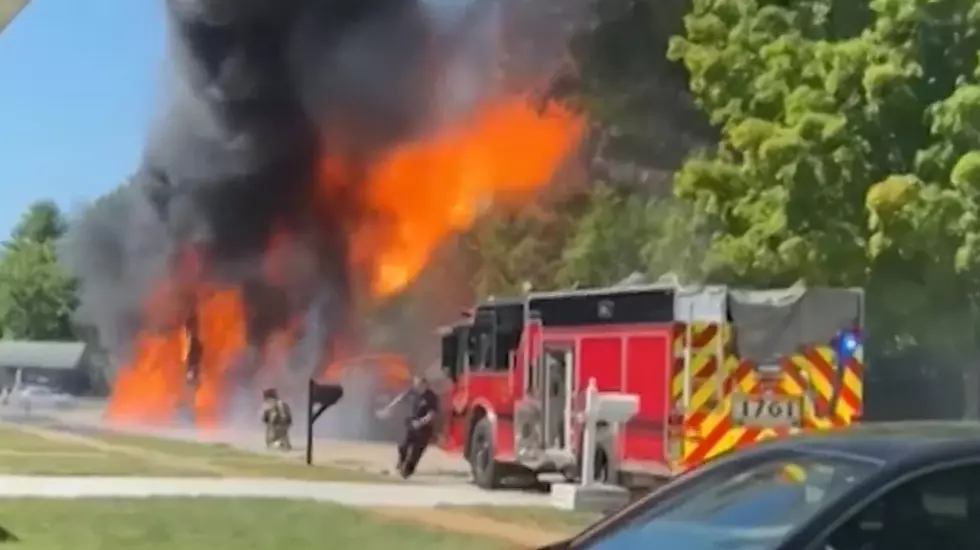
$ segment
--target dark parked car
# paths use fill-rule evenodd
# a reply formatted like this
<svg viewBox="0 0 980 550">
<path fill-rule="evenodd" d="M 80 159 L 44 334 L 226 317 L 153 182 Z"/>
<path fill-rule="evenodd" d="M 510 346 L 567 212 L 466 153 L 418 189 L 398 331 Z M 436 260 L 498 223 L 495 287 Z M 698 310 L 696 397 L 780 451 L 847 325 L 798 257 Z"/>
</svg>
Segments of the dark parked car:
<svg viewBox="0 0 980 550">
<path fill-rule="evenodd" d="M 726 456 L 682 476 L 596 524 L 574 538 L 545 548 L 556 550 L 980 550 L 980 423 L 952 422 L 865 425 L 842 431 L 784 439 Z"/>
</svg>

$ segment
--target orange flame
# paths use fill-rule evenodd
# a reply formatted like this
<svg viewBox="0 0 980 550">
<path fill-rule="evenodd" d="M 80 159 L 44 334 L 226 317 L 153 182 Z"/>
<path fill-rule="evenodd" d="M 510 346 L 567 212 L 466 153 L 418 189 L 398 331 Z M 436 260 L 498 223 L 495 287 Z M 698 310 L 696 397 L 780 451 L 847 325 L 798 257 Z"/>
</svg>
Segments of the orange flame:
<svg viewBox="0 0 980 550">
<path fill-rule="evenodd" d="M 353 277 L 366 278 L 371 299 L 382 299 L 402 291 L 416 279 L 438 247 L 451 235 L 468 228 L 490 204 L 516 205 L 547 184 L 562 161 L 579 140 L 583 127 L 581 118 L 554 106 L 538 112 L 521 97 L 486 104 L 468 118 L 441 128 L 432 136 L 393 149 L 361 173 L 354 173 L 344 157 L 324 159 L 320 174 L 324 196 L 362 191 L 369 218 L 358 219 L 349 236 Z M 146 300 L 146 324 L 161 331 L 142 333 L 135 342 L 133 362 L 117 376 L 107 411 L 109 419 L 149 423 L 170 421 L 182 406 L 192 411 L 199 427 L 215 427 L 227 405 L 229 376 L 246 351 L 246 319 L 242 293 L 236 288 L 212 288 L 200 284 L 203 251 L 192 249 L 178 261 L 172 280 L 163 282 Z M 299 329 L 289 325 L 272 336 L 255 355 L 262 364 L 254 382 L 274 385 Z M 290 270 L 283 260 L 290 236 L 280 231 L 271 237 L 261 268 L 267 283 L 289 290 Z M 387 388 L 405 385 L 411 369 L 401 357 L 385 354 L 360 358 L 374 365 Z M 196 386 L 189 385 L 186 377 L 188 339 L 181 321 L 192 308 L 197 318 L 197 336 L 203 345 Z M 350 362 L 339 362 L 325 366 L 324 379 L 338 379 Z M 357 355 L 332 353 L 328 361 Z"/>
<path fill-rule="evenodd" d="M 368 272 L 371 293 L 376 297 L 386 297 L 401 291 L 418 276 L 437 247 L 453 234 L 469 227 L 481 212 L 495 202 L 512 202 L 521 200 L 547 183 L 562 161 L 579 141 L 583 127 L 581 118 L 556 106 L 550 106 L 543 112 L 536 111 L 524 98 L 516 97 L 484 106 L 468 119 L 441 129 L 432 138 L 398 147 L 368 170 L 366 203 L 373 216 L 354 233 L 352 245 L 353 263 Z"/>
<path fill-rule="evenodd" d="M 200 340 L 204 342 L 197 387 L 194 396 L 193 406 L 195 422 L 201 427 L 215 427 L 221 420 L 221 414 L 226 404 L 228 372 L 237 363 L 246 347 L 244 310 L 240 294 L 234 290 L 224 290 L 210 295 L 199 301 L 197 310 Z"/>
<path fill-rule="evenodd" d="M 224 385 L 227 380 L 227 373 L 245 347 L 244 313 L 239 293 L 233 289 L 213 292 L 200 292 L 196 307 L 198 323 L 198 338 L 208 344 L 203 347 L 196 390 L 192 392 L 188 385 L 186 366 L 189 338 L 182 328 L 160 334 L 149 332 L 140 335 L 136 343 L 133 362 L 117 376 L 106 412 L 109 419 L 147 424 L 170 421 L 177 410 L 184 406 L 191 412 L 199 425 L 209 427 L 217 424 L 226 399 Z"/>
<path fill-rule="evenodd" d="M 168 422 L 179 408 L 187 394 L 184 383 L 183 344 L 179 334 L 158 335 L 154 334 L 143 334 L 138 337 L 134 347 L 134 354 L 138 359 L 117 374 L 105 415 L 110 419 L 145 424 Z"/>
</svg>

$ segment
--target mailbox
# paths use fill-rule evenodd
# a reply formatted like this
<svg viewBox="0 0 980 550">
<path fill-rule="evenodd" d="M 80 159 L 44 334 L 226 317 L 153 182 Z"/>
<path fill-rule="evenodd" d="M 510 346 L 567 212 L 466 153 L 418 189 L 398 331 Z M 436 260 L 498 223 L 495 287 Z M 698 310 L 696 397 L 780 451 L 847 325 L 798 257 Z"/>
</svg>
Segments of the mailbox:
<svg viewBox="0 0 980 550">
<path fill-rule="evenodd" d="M 605 422 L 611 424 L 619 424 L 627 421 L 637 414 L 639 407 L 639 396 L 634 394 L 610 393 L 597 393 L 592 396 L 589 410 L 585 411 L 589 422 Z"/>
<path fill-rule="evenodd" d="M 320 384 L 310 380 L 309 399 L 312 404 L 316 404 L 325 409 L 330 407 L 340 401 L 344 393 L 342 386 L 334 384 Z"/>
<path fill-rule="evenodd" d="M 313 457 L 313 425 L 323 412 L 341 400 L 344 394 L 342 386 L 334 384 L 321 384 L 311 379 L 308 386 L 307 421 L 307 432 L 306 461 L 307 465 L 312 465 Z"/>
</svg>

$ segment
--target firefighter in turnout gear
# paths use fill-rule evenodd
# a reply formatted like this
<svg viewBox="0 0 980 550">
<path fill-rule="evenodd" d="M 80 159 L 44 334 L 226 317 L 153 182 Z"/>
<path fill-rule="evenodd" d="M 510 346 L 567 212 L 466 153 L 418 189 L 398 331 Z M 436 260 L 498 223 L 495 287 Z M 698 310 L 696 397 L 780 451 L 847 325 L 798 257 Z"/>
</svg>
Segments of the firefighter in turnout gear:
<svg viewBox="0 0 980 550">
<path fill-rule="evenodd" d="M 292 424 L 292 417 L 290 408 L 286 402 L 279 398 L 277 390 L 273 389 L 268 389 L 263 392 L 262 420 L 265 426 L 265 440 L 267 448 L 274 448 L 287 451 L 292 449 L 289 437 L 289 430 Z"/>
<path fill-rule="evenodd" d="M 429 386 L 428 382 L 424 377 L 417 375 L 413 377 L 413 384 L 411 389 L 403 393 L 378 413 L 379 418 L 389 416 L 393 407 L 406 398 L 411 398 L 411 404 L 406 423 L 404 434 L 398 446 L 398 457 L 397 470 L 402 477 L 407 479 L 413 475 L 425 451 L 436 435 L 436 424 L 439 407 L 439 400 L 436 394 Z"/>
</svg>

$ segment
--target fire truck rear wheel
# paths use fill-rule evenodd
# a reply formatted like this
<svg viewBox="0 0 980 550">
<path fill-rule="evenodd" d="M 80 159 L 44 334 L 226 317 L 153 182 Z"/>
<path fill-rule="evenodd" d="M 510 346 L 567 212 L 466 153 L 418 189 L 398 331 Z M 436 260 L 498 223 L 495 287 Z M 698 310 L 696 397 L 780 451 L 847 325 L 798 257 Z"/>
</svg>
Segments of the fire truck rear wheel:
<svg viewBox="0 0 980 550">
<path fill-rule="evenodd" d="M 474 426 L 470 434 L 469 461 L 474 481 L 477 486 L 486 489 L 496 489 L 501 481 L 498 472 L 498 465 L 494 459 L 493 432 L 493 427 L 489 419 L 483 417 Z"/>
</svg>

